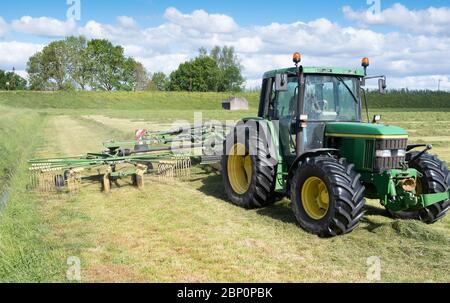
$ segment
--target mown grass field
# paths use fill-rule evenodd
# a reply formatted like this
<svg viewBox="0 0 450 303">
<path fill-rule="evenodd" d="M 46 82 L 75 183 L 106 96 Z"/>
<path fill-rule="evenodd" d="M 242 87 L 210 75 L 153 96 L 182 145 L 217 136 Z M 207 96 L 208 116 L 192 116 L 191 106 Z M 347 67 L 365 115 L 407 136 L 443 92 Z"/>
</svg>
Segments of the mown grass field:
<svg viewBox="0 0 450 303">
<path fill-rule="evenodd" d="M 399 221 L 388 218 L 376 201 L 369 201 L 365 220 L 353 234 L 326 240 L 305 233 L 297 225 L 287 200 L 265 209 L 248 211 L 232 206 L 226 200 L 220 175 L 197 167 L 193 169 L 192 179 L 187 182 L 164 182 L 150 177 L 144 189 L 138 190 L 125 184 L 108 194 L 101 193 L 99 184 L 86 185 L 78 195 L 39 196 L 25 191 L 28 180 L 26 160 L 33 157 L 74 155 L 101 150 L 103 140 L 132 138 L 134 129 L 144 126 L 151 129 L 167 128 L 176 120 L 193 121 L 195 111 L 202 112 L 204 119 L 233 120 L 257 114 L 258 94 L 244 94 L 252 106 L 249 111 L 223 112 L 219 101 L 229 96 L 225 94 L 149 93 L 136 94 L 112 93 L 0 93 L 0 193 L 6 193 L 0 216 L 0 282 L 66 282 L 67 257 L 80 257 L 82 282 L 321 282 L 367 282 L 367 258 L 378 255 L 382 263 L 381 282 L 450 282 L 450 217 L 430 227 L 417 222 Z M 426 108 L 412 96 L 413 103 L 406 108 L 373 108 L 370 114 L 381 113 L 385 123 L 402 126 L 410 132 L 412 142 L 432 142 L 441 158 L 450 163 L 450 107 Z"/>
</svg>

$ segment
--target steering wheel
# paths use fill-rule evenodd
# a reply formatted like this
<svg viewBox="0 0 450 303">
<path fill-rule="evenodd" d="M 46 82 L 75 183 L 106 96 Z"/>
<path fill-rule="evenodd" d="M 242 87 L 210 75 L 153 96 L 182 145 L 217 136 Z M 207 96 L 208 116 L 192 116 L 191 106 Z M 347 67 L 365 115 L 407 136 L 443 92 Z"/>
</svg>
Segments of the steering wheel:
<svg viewBox="0 0 450 303">
<path fill-rule="evenodd" d="M 328 101 L 324 100 L 314 100 L 312 104 L 313 108 L 316 113 L 321 113 L 327 110 L 328 108 Z"/>
</svg>

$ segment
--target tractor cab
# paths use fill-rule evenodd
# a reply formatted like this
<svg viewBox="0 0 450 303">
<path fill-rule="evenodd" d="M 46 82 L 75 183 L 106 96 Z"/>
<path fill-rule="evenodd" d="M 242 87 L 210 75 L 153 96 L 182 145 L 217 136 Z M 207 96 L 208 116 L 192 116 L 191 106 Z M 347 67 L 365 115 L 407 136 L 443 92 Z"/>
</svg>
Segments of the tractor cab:
<svg viewBox="0 0 450 303">
<path fill-rule="evenodd" d="M 303 73 L 304 89 L 299 90 L 299 78 L 295 68 L 271 71 L 264 75 L 263 90 L 259 117 L 278 122 L 283 156 L 295 158 L 296 154 L 296 122 L 298 116 L 303 117 L 305 127 L 300 138 L 301 152 L 317 149 L 324 147 L 324 140 L 325 126 L 330 122 L 361 122 L 361 79 L 364 75 L 364 71 L 339 68 L 309 67 L 303 67 Z M 301 106 L 299 115 L 298 110 L 298 106 Z"/>
</svg>

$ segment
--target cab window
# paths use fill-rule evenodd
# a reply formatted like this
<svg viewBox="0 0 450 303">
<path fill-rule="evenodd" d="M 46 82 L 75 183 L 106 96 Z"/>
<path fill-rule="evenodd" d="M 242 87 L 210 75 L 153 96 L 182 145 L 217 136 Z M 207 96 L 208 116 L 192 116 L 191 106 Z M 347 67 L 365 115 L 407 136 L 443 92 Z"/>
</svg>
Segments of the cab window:
<svg viewBox="0 0 450 303">
<path fill-rule="evenodd" d="M 298 82 L 296 77 L 290 77 L 288 84 L 288 91 L 279 91 L 274 94 L 273 98 L 273 113 L 272 118 L 275 120 L 279 120 L 283 118 L 293 117 L 295 116 L 296 102 L 296 98 L 298 90 Z"/>
</svg>

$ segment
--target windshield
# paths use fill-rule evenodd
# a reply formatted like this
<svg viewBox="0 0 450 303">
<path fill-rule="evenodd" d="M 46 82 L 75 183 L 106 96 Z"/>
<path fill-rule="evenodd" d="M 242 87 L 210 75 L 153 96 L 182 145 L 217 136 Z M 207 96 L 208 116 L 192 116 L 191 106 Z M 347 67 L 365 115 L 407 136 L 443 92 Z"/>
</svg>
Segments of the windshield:
<svg viewBox="0 0 450 303">
<path fill-rule="evenodd" d="M 310 121 L 360 121 L 360 106 L 359 102 L 360 96 L 360 83 L 358 78 L 354 77 L 318 75 L 306 75 L 305 96 L 305 106 L 304 111 L 308 116 Z"/>
<path fill-rule="evenodd" d="M 310 121 L 360 121 L 360 83 L 357 77 L 326 75 L 305 75 L 305 94 L 304 113 L 307 114 Z M 275 93 L 271 106 L 273 107 L 271 116 L 275 119 L 281 119 L 286 118 L 291 119 L 295 116 L 296 100 L 298 82 L 296 77 L 289 77 L 288 91 L 279 91 Z"/>
</svg>

